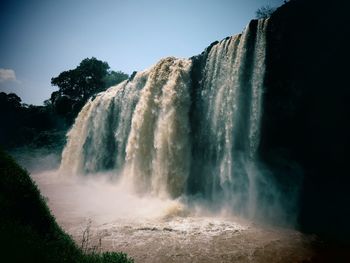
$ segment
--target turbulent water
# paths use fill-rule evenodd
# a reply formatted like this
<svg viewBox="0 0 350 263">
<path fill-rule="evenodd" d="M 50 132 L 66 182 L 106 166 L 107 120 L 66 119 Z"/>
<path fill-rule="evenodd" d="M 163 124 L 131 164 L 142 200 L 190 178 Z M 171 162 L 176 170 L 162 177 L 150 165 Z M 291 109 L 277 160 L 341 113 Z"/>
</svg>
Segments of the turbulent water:
<svg viewBox="0 0 350 263">
<path fill-rule="evenodd" d="M 77 174 L 92 173 L 111 169 L 121 171 L 137 192 L 148 193 L 164 197 L 181 195 L 184 191 L 189 171 L 191 155 L 189 120 L 188 116 L 190 101 L 190 77 L 191 61 L 185 59 L 165 58 L 149 70 L 137 74 L 132 81 L 126 81 L 98 95 L 87 103 L 80 113 L 73 127 L 68 135 L 68 143 L 64 150 L 62 158 L 61 171 Z"/>
<path fill-rule="evenodd" d="M 86 240 L 86 232 L 91 234 L 89 247 L 98 244 L 99 249 L 126 252 L 140 262 L 296 262 L 309 259 L 312 255 L 310 238 L 295 231 L 256 225 L 256 223 L 291 223 L 295 215 L 290 209 L 295 201 L 291 196 L 287 200 L 274 181 L 272 175 L 259 160 L 259 149 L 265 74 L 266 32 L 268 20 L 251 21 L 242 34 L 214 43 L 201 54 L 190 59 L 164 58 L 152 67 L 90 99 L 80 112 L 68 134 L 59 171 L 49 174 L 44 173 L 34 176 L 44 194 L 48 197 L 49 205 L 58 221 L 77 241 Z M 92 225 L 86 223 L 90 217 Z"/>
<path fill-rule="evenodd" d="M 264 88 L 266 41 L 266 27 L 269 20 L 259 20 L 249 24 L 242 34 L 227 38 L 214 45 L 201 55 L 203 60 L 199 75 L 195 77 L 193 72 L 198 71 L 198 65 L 191 59 L 164 58 L 148 70 L 137 73 L 135 77 L 107 90 L 91 99 L 80 112 L 73 127 L 68 134 L 68 141 L 62 155 L 61 172 L 73 174 L 90 174 L 106 171 L 114 171 L 114 176 L 120 178 L 132 191 L 142 195 L 148 194 L 162 198 L 194 197 L 218 208 L 224 208 L 248 217 L 255 217 L 257 213 L 258 200 L 274 199 L 275 189 L 268 179 L 264 177 L 257 167 L 260 125 L 262 113 L 262 96 Z"/>
<path fill-rule="evenodd" d="M 265 67 L 265 31 L 268 20 L 260 20 L 256 26 L 250 26 L 240 35 L 225 39 L 212 47 L 206 61 L 201 82 L 201 88 L 196 97 L 195 108 L 199 115 L 197 119 L 198 127 L 196 127 L 195 144 L 200 146 L 200 151 L 194 151 L 195 164 L 192 181 L 198 182 L 197 176 L 201 174 L 201 180 L 193 187 L 202 187 L 202 193 L 216 202 L 228 202 L 234 211 L 254 216 L 254 208 L 257 194 L 256 183 L 257 182 L 255 165 L 257 149 L 259 144 L 259 134 L 261 114 L 261 109 Z"/>
<path fill-rule="evenodd" d="M 100 174 L 92 177 L 63 177 L 55 172 L 44 172 L 33 176 L 42 192 L 48 199 L 48 204 L 57 221 L 75 240 L 79 246 L 97 251 L 122 251 L 134 258 L 136 263 L 198 262 L 202 263 L 231 262 L 308 262 L 315 254 L 313 247 L 314 237 L 307 236 L 293 230 L 264 226 L 223 213 L 219 214 L 213 214 L 199 206 L 193 206 L 186 208 L 180 200 L 163 199 L 150 196 L 140 196 L 132 193 L 121 184 L 111 183 L 109 176 Z"/>
</svg>

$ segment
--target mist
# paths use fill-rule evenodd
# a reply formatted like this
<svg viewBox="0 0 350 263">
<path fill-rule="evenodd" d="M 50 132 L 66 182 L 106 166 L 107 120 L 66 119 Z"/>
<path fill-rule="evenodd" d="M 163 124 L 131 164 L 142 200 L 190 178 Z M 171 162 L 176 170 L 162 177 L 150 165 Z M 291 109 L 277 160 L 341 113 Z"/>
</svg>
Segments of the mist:
<svg viewBox="0 0 350 263">
<path fill-rule="evenodd" d="M 128 220 L 140 222 L 144 220 L 168 220 L 176 218 L 197 218 L 205 217 L 214 218 L 225 218 L 250 224 L 252 223 L 267 226 L 294 228 L 296 225 L 298 188 L 290 188 L 289 192 L 282 192 L 275 181 L 273 181 L 269 170 L 258 170 L 254 165 L 249 172 L 256 175 L 258 184 L 251 194 L 257 198 L 247 207 L 236 210 L 232 204 L 235 200 L 230 199 L 214 200 L 209 200 L 201 195 L 184 194 L 176 198 L 166 197 L 160 197 L 151 193 L 145 193 L 141 194 L 135 190 L 131 181 L 119 171 L 112 171 L 101 173 L 82 175 L 63 174 L 59 169 L 43 170 L 43 161 L 49 166 L 48 160 L 52 161 L 51 166 L 55 165 L 58 157 L 50 156 L 36 162 L 37 167 L 30 161 L 26 167 L 31 167 L 32 177 L 38 185 L 53 212 L 57 217 L 59 221 L 74 220 L 78 218 L 92 221 L 98 224 L 110 223 L 120 220 Z M 65 218 L 62 220 L 62 212 Z"/>
<path fill-rule="evenodd" d="M 24 166 L 26 170 L 32 174 L 36 174 L 44 171 L 48 171 L 58 169 L 60 165 L 61 161 L 61 152 L 56 149 L 47 148 L 31 147 L 18 147 L 11 150 L 10 153 L 23 168 Z"/>
<path fill-rule="evenodd" d="M 184 212 L 184 206 L 179 200 L 163 199 L 158 198 L 147 195 L 139 196 L 131 191 L 121 180 L 112 179 L 110 173 L 100 173 L 87 176 L 67 177 L 61 175 L 58 170 L 41 172 L 33 175 L 34 180 L 38 183 L 43 194 L 48 197 L 49 205 L 52 199 L 52 208 L 54 213 L 62 209 L 78 215 L 83 218 L 90 218 L 99 223 L 104 223 L 120 219 L 128 219 L 132 220 L 139 219 L 148 219 L 161 218 L 178 215 Z"/>
</svg>

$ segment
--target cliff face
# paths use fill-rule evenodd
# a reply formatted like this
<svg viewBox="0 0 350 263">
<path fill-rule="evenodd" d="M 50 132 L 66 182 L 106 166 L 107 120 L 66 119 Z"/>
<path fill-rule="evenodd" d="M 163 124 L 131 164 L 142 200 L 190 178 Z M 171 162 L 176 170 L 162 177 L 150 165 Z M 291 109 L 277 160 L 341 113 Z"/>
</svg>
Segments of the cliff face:
<svg viewBox="0 0 350 263">
<path fill-rule="evenodd" d="M 309 0 L 291 0 L 276 10 L 269 20 L 266 35 L 266 71 L 264 85 L 259 155 L 265 169 L 269 171 L 285 197 L 298 195 L 298 204 L 295 212 L 298 216 L 297 224 L 301 230 L 319 234 L 329 238 L 345 241 L 350 234 L 348 223 L 350 216 L 350 196 L 348 188 L 350 184 L 350 177 L 347 152 L 350 147 L 350 87 L 348 83 L 350 28 L 347 20 L 350 4 L 340 0 L 329 2 Z M 192 58 L 192 98 L 197 98 L 202 88 L 204 67 L 210 51 L 218 42 L 214 42 L 201 54 Z M 198 121 L 195 116 L 199 110 L 193 104 L 190 111 L 191 117 L 191 130 L 195 133 L 198 126 Z M 250 27 L 257 22 L 252 20 Z"/>
<path fill-rule="evenodd" d="M 263 115 L 261 136 L 260 153 L 263 159 L 273 171 L 280 184 L 288 190 L 288 184 L 296 180 L 294 170 L 302 171 L 303 177 L 300 187 L 299 224 L 302 230 L 314 232 L 333 238 L 345 239 L 350 233 L 349 221 L 350 209 L 350 198 L 349 191 L 350 179 L 348 153 L 350 146 L 350 87 L 348 83 L 348 61 L 350 61 L 349 42 L 350 30 L 348 23 L 349 4 L 344 1 L 334 1 L 330 2 L 297 0 L 288 2 L 277 10 L 271 17 L 267 31 L 267 58 Z"/>
<path fill-rule="evenodd" d="M 346 150 L 350 145 L 348 120 L 350 116 L 349 106 L 350 92 L 347 83 L 348 40 L 349 30 L 346 23 L 346 6 L 341 2 L 326 5 L 316 1 L 293 0 L 277 10 L 269 20 L 253 20 L 241 34 L 213 43 L 200 55 L 187 59 L 165 58 L 148 70 L 138 73 L 131 79 L 111 88 L 92 99 L 84 106 L 68 136 L 68 142 L 62 156 L 61 171 L 80 174 L 93 173 L 111 169 L 127 171 L 122 174 L 139 192 L 150 193 L 163 197 L 177 197 L 183 195 L 199 196 L 215 208 L 228 207 L 235 213 L 251 218 L 265 219 L 269 217 L 277 223 L 293 221 L 292 217 L 298 214 L 298 222 L 301 229 L 331 237 L 345 238 L 350 232 L 347 222 L 350 214 L 347 190 L 350 180 L 347 175 Z"/>
</svg>

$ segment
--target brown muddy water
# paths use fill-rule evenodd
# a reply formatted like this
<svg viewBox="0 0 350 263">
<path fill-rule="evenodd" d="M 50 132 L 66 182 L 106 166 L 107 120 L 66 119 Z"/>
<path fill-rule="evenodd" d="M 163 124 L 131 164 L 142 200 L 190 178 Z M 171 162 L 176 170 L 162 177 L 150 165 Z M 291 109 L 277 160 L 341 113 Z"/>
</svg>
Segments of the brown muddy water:
<svg viewBox="0 0 350 263">
<path fill-rule="evenodd" d="M 110 182 L 101 177 L 93 178 L 62 178 L 55 172 L 44 172 L 33 176 L 53 213 L 61 227 L 72 236 L 77 243 L 92 250 L 103 251 L 122 251 L 134 258 L 136 263 L 165 263 L 176 262 L 180 263 L 191 262 L 211 263 L 222 262 L 310 262 L 315 256 L 313 245 L 315 237 L 305 235 L 294 230 L 264 226 L 223 213 L 219 215 L 211 215 L 199 208 L 194 211 L 187 211 L 185 206 L 179 200 L 161 200 L 149 197 L 137 197 L 131 194 L 120 184 Z"/>
</svg>

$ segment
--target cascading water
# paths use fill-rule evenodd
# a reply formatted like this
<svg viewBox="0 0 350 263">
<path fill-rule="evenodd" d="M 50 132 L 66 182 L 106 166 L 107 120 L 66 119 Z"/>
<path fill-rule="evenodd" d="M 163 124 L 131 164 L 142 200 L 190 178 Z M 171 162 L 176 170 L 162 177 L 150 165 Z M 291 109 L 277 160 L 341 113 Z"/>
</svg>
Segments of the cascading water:
<svg viewBox="0 0 350 263">
<path fill-rule="evenodd" d="M 190 86 L 190 81 L 189 74 L 191 66 L 191 60 L 168 58 L 162 60 L 152 69 L 147 82 L 140 95 L 140 99 L 136 107 L 131 124 L 131 129 L 126 150 L 126 169 L 124 172 L 125 176 L 132 177 L 134 184 L 138 186 L 138 190 L 151 192 L 161 196 L 165 196 L 169 194 L 172 196 L 178 196 L 183 192 L 186 180 L 188 175 L 190 163 L 190 156 L 189 121 L 188 114 L 190 102 L 189 90 Z"/>
<path fill-rule="evenodd" d="M 77 174 L 92 173 L 108 170 L 116 170 L 124 180 L 130 182 L 136 192 L 144 194 L 149 193 L 155 196 L 174 198 L 184 195 L 200 195 L 203 199 L 229 206 L 232 211 L 250 216 L 254 216 L 258 190 L 258 181 L 255 164 L 259 139 L 263 86 L 265 71 L 265 33 L 268 20 L 260 20 L 251 22 L 242 34 L 228 38 L 212 46 L 210 50 L 200 56 L 203 62 L 199 70 L 192 59 L 181 59 L 169 58 L 163 59 L 150 69 L 139 73 L 131 80 L 126 81 L 99 94 L 85 105 L 68 135 L 68 141 L 62 155 L 61 171 Z M 199 71 L 195 80 L 193 72 Z"/>
<path fill-rule="evenodd" d="M 190 102 L 189 94 L 191 61 L 183 59 L 167 58 L 162 60 L 151 69 L 137 74 L 132 81 L 126 81 L 99 94 L 88 102 L 79 114 L 73 127 L 68 134 L 68 142 L 63 152 L 60 171 L 76 174 L 90 173 L 112 169 L 124 170 L 125 178 L 133 182 L 135 190 L 139 192 L 148 192 L 165 197 L 169 196 L 178 196 L 185 190 L 185 182 L 188 175 L 190 163 L 190 154 L 189 123 L 188 114 Z"/>
<path fill-rule="evenodd" d="M 165 58 L 149 69 L 138 73 L 134 77 L 91 98 L 80 112 L 67 136 L 68 141 L 62 155 L 60 170 L 56 172 L 39 174 L 35 177 L 43 194 L 49 197 L 49 205 L 59 223 L 80 243 L 86 241 L 86 232 L 82 228 L 86 223 L 91 234 L 89 243 L 108 251 L 122 251 L 133 257 L 136 262 L 279 262 L 284 259 L 294 262 L 309 261 L 313 254 L 312 239 L 290 229 L 274 228 L 273 225 L 294 224 L 298 190 L 277 181 L 282 177 L 286 178 L 290 174 L 279 174 L 281 170 L 268 167 L 259 157 L 260 130 L 263 114 L 263 99 L 265 72 L 266 34 L 268 20 L 255 20 L 250 23 L 243 33 L 212 44 L 200 55 L 187 59 Z M 63 174 L 80 176 L 67 176 L 62 180 Z M 269 223 L 266 229 L 261 223 Z M 292 176 L 302 171 L 293 171 Z"/>
<path fill-rule="evenodd" d="M 67 135 L 68 139 L 67 144 L 63 151 L 60 169 L 63 173 L 70 173 L 74 174 L 91 173 L 101 171 L 108 169 L 119 168 L 124 164 L 126 147 L 128 135 L 130 131 L 131 120 L 136 103 L 138 100 L 140 91 L 145 85 L 150 72 L 146 71 L 136 75 L 133 82 L 125 81 L 118 85 L 109 89 L 105 92 L 98 94 L 95 98 L 91 98 L 81 111 L 78 116 L 72 128 Z"/>
<path fill-rule="evenodd" d="M 194 144 L 199 146 L 197 151 L 194 145 L 193 155 L 195 164 L 190 181 L 192 191 L 200 192 L 215 202 L 226 206 L 234 211 L 252 217 L 254 216 L 258 190 L 256 185 L 258 173 L 255 166 L 257 149 L 259 144 L 259 134 L 264 76 L 265 72 L 265 32 L 268 20 L 260 20 L 256 23 L 251 23 L 242 34 L 228 38 L 211 47 L 204 65 L 200 82 L 199 89 L 195 94 L 194 110 L 200 114 L 193 119 L 196 124 L 195 131 Z M 200 174 L 200 181 L 196 176 Z"/>
</svg>

